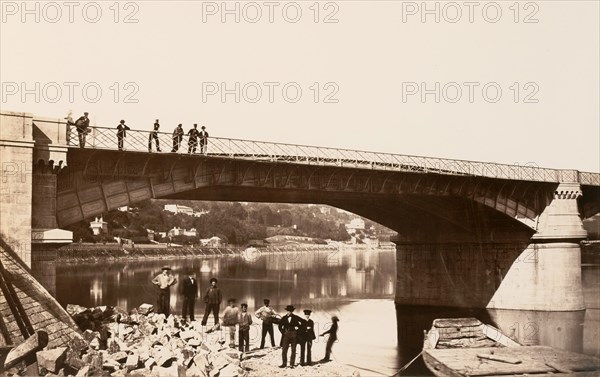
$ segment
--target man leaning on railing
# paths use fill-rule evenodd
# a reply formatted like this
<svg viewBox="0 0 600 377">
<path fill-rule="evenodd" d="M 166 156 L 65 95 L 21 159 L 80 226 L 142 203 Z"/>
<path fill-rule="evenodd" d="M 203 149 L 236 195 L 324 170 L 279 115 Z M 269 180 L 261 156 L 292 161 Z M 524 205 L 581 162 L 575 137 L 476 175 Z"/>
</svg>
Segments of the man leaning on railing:
<svg viewBox="0 0 600 377">
<path fill-rule="evenodd" d="M 75 123 L 76 129 L 77 129 L 80 148 L 84 148 L 85 146 L 86 140 L 86 136 L 89 131 L 89 123 L 88 112 L 84 112 L 84 115 L 79 118 Z"/>
</svg>

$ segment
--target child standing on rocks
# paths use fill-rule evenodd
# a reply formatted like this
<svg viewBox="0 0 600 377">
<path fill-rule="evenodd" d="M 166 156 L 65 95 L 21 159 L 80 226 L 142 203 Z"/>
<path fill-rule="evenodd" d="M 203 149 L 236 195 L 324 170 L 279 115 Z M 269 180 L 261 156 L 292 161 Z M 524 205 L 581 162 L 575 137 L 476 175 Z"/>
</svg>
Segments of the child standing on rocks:
<svg viewBox="0 0 600 377">
<path fill-rule="evenodd" d="M 239 313 L 238 324 L 239 322 L 239 351 L 244 352 L 249 352 L 249 338 L 250 326 L 252 323 L 252 316 L 247 312 L 248 306 L 246 303 L 241 303 L 241 313 Z"/>
</svg>

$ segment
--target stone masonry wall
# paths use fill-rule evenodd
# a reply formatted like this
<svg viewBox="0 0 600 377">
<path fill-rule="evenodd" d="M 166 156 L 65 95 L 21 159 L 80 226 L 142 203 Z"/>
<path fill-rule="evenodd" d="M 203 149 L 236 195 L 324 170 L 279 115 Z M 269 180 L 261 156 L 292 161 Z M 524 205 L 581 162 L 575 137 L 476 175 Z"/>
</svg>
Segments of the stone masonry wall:
<svg viewBox="0 0 600 377">
<path fill-rule="evenodd" d="M 49 348 L 67 345 L 70 340 L 81 335 L 74 321 L 60 305 L 37 280 L 32 277 L 30 270 L 21 263 L 14 252 L 8 249 L 6 244 L 3 240 L 0 244 L 0 257 L 7 276 L 10 280 L 23 307 L 35 331 L 44 330 L 49 334 Z M 13 344 L 18 344 L 24 340 L 5 298 L 0 290 L 0 312 L 4 318 Z"/>
</svg>

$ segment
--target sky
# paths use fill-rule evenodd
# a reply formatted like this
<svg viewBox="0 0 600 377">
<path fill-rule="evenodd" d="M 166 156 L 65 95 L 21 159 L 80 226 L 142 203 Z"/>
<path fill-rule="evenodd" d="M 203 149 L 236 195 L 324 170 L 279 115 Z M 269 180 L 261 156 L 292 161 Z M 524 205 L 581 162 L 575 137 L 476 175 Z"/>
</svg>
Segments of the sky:
<svg viewBox="0 0 600 377">
<path fill-rule="evenodd" d="M 469 2 L 351 1 L 119 1 L 73 2 L 1 1 L 0 58 L 1 110 L 29 112 L 41 117 L 64 118 L 71 109 L 76 117 L 88 110 L 92 125 L 115 127 L 122 118 L 133 129 L 150 130 L 155 119 L 160 119 L 161 130 L 169 132 L 180 122 L 187 131 L 195 123 L 206 127 L 211 136 L 323 146 L 393 153 L 600 172 L 599 59 L 599 1 Z"/>
</svg>

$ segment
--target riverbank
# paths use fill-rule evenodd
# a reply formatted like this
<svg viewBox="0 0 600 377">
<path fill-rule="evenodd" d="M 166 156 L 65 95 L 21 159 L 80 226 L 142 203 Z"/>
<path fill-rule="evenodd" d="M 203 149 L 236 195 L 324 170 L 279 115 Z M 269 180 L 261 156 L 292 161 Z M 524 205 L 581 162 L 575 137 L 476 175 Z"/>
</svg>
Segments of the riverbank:
<svg viewBox="0 0 600 377">
<path fill-rule="evenodd" d="M 292 376 L 361 376 L 357 370 L 333 361 L 322 364 L 316 363 L 310 366 L 298 366 L 294 368 L 279 368 L 281 357 L 281 347 L 252 350 L 248 352 L 241 352 L 226 345 L 227 332 L 217 327 L 203 327 L 197 320 L 187 324 L 175 315 L 154 314 L 152 305 L 145 304 L 128 312 L 116 307 L 100 306 L 93 308 L 87 308 L 76 305 L 68 305 L 67 311 L 84 331 L 82 341 L 73 342 L 66 347 L 29 351 L 31 356 L 35 355 L 36 363 L 22 362 L 8 370 L 8 375 L 27 375 L 56 376 L 73 375 L 78 377 L 91 376 L 132 376 L 175 377 L 179 376 L 198 377 L 235 377 Z"/>
<path fill-rule="evenodd" d="M 55 257 L 57 262 L 66 263 L 91 263 L 99 261 L 124 260 L 163 259 L 197 257 L 218 255 L 231 256 L 239 256 L 248 260 L 255 260 L 263 254 L 281 254 L 293 252 L 297 253 L 348 250 L 372 251 L 395 250 L 393 244 L 386 244 L 379 247 L 373 247 L 366 245 L 347 245 L 343 244 L 333 245 L 304 244 L 282 245 L 273 245 L 257 248 L 233 247 L 157 247 L 153 245 L 140 245 L 133 248 L 121 246 L 117 244 L 73 244 L 57 249 Z"/>
</svg>

